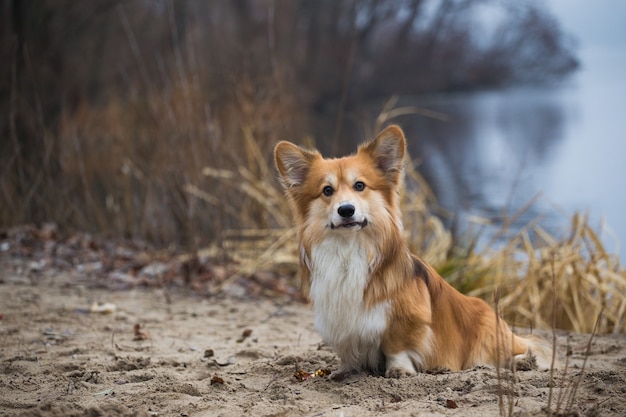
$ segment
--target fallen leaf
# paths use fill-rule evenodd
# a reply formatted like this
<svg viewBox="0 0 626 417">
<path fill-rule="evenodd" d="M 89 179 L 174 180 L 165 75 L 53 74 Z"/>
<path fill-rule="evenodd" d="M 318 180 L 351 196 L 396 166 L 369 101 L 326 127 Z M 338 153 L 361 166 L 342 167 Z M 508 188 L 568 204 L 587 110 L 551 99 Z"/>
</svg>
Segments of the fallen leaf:
<svg viewBox="0 0 626 417">
<path fill-rule="evenodd" d="M 331 371 L 328 369 L 319 369 L 314 372 L 313 376 L 318 377 L 322 377 L 327 376 L 331 374 Z"/>
<path fill-rule="evenodd" d="M 456 402 L 452 400 L 448 399 L 446 401 L 446 408 L 454 409 L 458 408 L 458 406 Z"/>
<path fill-rule="evenodd" d="M 320 377 L 324 377 L 330 375 L 331 371 L 327 369 L 323 369 L 321 368 L 311 373 L 305 371 L 300 368 L 296 368 L 296 370 L 294 373 L 294 377 L 297 382 L 303 382 L 310 378 Z"/>
<path fill-rule="evenodd" d="M 211 379 L 210 383 L 211 385 L 218 384 L 224 384 L 224 380 L 220 377 L 216 375 L 214 375 Z"/>
<path fill-rule="evenodd" d="M 246 339 L 252 334 L 252 330 L 250 329 L 245 329 L 242 334 L 242 337 L 237 340 L 237 343 L 241 343 Z"/>
<path fill-rule="evenodd" d="M 134 336 L 133 341 L 140 341 L 149 339 L 149 334 L 141 329 L 141 325 L 138 323 L 134 325 Z"/>
<path fill-rule="evenodd" d="M 307 380 L 311 375 L 311 374 L 301 369 L 297 369 L 294 373 L 294 378 L 299 382 L 303 382 Z"/>
</svg>

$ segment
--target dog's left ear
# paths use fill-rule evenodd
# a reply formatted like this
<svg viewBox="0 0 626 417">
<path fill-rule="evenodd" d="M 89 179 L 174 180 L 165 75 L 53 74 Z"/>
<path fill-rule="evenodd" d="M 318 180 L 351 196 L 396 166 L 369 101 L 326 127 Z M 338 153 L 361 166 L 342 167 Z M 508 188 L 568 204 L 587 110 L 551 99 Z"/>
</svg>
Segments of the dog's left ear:
<svg viewBox="0 0 626 417">
<path fill-rule="evenodd" d="M 321 158 L 320 153 L 305 150 L 294 144 L 286 141 L 281 141 L 276 146 L 274 151 L 275 165 L 280 175 L 281 182 L 287 192 L 302 185 L 305 180 L 311 165 L 315 160 Z"/>
<path fill-rule="evenodd" d="M 372 141 L 360 147 L 358 152 L 368 154 L 373 158 L 376 163 L 378 168 L 390 182 L 397 184 L 404 167 L 404 158 L 406 151 L 406 142 L 402 129 L 396 125 L 391 125 L 385 129 Z"/>
</svg>

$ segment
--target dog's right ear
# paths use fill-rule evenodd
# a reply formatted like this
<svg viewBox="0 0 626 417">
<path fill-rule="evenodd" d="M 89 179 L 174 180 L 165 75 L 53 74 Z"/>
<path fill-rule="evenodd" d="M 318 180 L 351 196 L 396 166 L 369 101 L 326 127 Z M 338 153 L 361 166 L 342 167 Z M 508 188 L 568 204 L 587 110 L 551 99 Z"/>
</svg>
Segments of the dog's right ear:
<svg viewBox="0 0 626 417">
<path fill-rule="evenodd" d="M 403 172 L 406 149 L 406 140 L 403 132 L 401 128 L 395 125 L 391 125 L 382 131 L 374 140 L 359 147 L 358 153 L 368 154 L 375 162 L 378 168 L 390 182 L 397 185 Z"/>
<path fill-rule="evenodd" d="M 305 150 L 287 141 L 280 141 L 274 149 L 275 165 L 280 175 L 281 181 L 286 190 L 302 185 L 305 180 L 312 162 L 322 156 L 317 152 L 313 152 Z"/>
</svg>

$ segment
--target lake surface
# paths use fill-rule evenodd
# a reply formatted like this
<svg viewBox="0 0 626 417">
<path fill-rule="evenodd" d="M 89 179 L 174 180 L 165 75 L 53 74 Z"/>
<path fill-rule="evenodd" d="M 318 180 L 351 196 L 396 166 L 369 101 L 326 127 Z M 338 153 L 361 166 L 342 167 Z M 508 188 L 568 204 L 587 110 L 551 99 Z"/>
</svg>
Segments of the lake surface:
<svg viewBox="0 0 626 417">
<path fill-rule="evenodd" d="M 420 162 L 419 169 L 435 190 L 441 206 L 455 214 L 462 229 L 471 226 L 470 216 L 479 216 L 492 220 L 496 226 L 504 217 L 512 215 L 538 195 L 538 199 L 513 226 L 514 230 L 527 225 L 529 221 L 540 219 L 540 223 L 552 233 L 560 236 L 565 231 L 573 212 L 588 212 L 592 224 L 602 231 L 602 238 L 608 249 L 626 259 L 626 48 L 609 48 L 583 52 L 581 58 L 583 68 L 567 85 L 552 89 L 530 88 L 468 94 L 446 95 L 402 99 L 398 105 L 416 105 L 448 115 L 451 120 L 445 121 L 415 116 L 398 119 L 406 131 L 411 157 Z"/>
</svg>

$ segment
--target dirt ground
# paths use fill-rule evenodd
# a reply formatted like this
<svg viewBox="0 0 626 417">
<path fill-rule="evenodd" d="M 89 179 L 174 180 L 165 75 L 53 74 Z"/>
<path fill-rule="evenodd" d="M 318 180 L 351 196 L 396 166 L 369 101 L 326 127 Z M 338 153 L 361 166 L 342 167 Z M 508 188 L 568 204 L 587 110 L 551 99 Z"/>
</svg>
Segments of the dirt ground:
<svg viewBox="0 0 626 417">
<path fill-rule="evenodd" d="M 324 346 L 312 326 L 312 316 L 308 307 L 298 302 L 281 303 L 266 299 L 244 300 L 233 294 L 213 299 L 182 292 L 155 290 L 113 291 L 49 283 L 35 285 L 19 276 L 3 276 L 0 288 L 0 415 L 39 416 L 278 416 L 447 415 L 484 416 L 500 414 L 499 397 L 504 401 L 503 414 L 509 414 L 509 403 L 515 415 L 542 415 L 549 398 L 549 372 L 517 371 L 514 382 L 507 382 L 508 372 L 502 371 L 499 379 L 495 369 L 479 368 L 456 373 L 424 374 L 398 380 L 361 374 L 337 384 L 319 376 L 294 375 L 296 370 L 312 373 L 319 369 L 337 368 L 337 357 Z M 599 336 L 593 340 L 584 373 L 580 377 L 589 335 L 570 335 L 569 369 L 565 377 L 561 371 L 555 375 L 552 406 L 554 411 L 560 395 L 561 411 L 570 410 L 585 415 L 626 416 L 626 337 Z M 114 304 L 116 311 L 109 313 L 90 312 L 94 302 Z M 559 351 L 566 356 L 567 335 L 558 336 Z"/>
<path fill-rule="evenodd" d="M 396 379 L 360 374 L 336 383 L 314 372 L 337 369 L 338 359 L 314 330 L 311 310 L 293 297 L 252 294 L 244 281 L 233 280 L 213 297 L 184 286 L 147 286 L 143 277 L 141 286 L 99 285 L 97 280 L 80 278 L 89 275 L 88 262 L 79 267 L 60 268 L 61 244 L 36 244 L 8 233 L 0 248 L 0 416 L 365 416 L 457 415 L 468 416 L 515 415 L 545 415 L 547 405 L 559 415 L 626 416 L 626 335 L 596 336 L 588 349 L 590 336 L 558 332 L 558 352 L 567 369 L 554 372 L 554 383 L 550 384 L 550 373 L 534 370 L 511 372 L 482 367 L 460 372 L 443 372 Z M 107 273 L 98 272 L 93 276 L 122 279 L 117 269 Z M 54 257 L 45 257 L 49 247 L 55 246 Z M 91 254 L 96 246 L 92 243 L 78 246 L 89 248 Z M 77 252 L 67 252 L 70 260 Z M 551 332 L 541 334 L 551 339 Z"/>
</svg>

